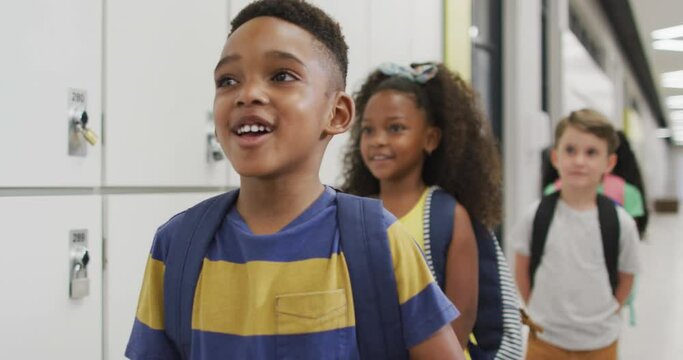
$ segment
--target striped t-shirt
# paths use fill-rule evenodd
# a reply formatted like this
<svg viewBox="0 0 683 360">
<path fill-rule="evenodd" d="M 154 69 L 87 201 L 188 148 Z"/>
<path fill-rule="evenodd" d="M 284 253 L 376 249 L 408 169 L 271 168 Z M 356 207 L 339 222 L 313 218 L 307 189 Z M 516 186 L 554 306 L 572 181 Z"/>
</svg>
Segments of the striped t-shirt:
<svg viewBox="0 0 683 360">
<path fill-rule="evenodd" d="M 277 233 L 269 235 L 254 235 L 234 207 L 229 211 L 206 255 L 194 295 L 191 359 L 247 358 L 252 359 L 290 358 L 295 359 L 354 359 L 359 357 L 356 336 L 353 298 L 347 265 L 340 247 L 335 191 L 328 188 L 306 211 Z M 455 318 L 459 313 L 436 285 L 417 245 L 391 214 L 385 211 L 384 215 L 397 285 L 405 341 L 408 347 L 418 344 Z M 136 317 L 126 355 L 132 359 L 178 359 L 177 355 L 164 330 L 163 293 L 164 263 L 171 239 L 181 221 L 182 213 L 162 226 L 157 232 L 146 269 Z"/>
</svg>

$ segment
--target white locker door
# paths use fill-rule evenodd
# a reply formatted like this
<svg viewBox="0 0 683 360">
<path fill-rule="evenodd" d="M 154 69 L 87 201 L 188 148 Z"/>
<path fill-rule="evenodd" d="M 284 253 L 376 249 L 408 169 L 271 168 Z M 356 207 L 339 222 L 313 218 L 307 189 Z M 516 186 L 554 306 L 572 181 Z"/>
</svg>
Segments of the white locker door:
<svg viewBox="0 0 683 360">
<path fill-rule="evenodd" d="M 227 34 L 227 0 L 215 0 L 198 2 L 153 0 L 149 1 L 119 0 L 106 2 L 105 57 L 106 61 L 105 78 L 106 87 L 105 100 L 106 121 L 105 182 L 106 186 L 213 186 L 228 185 L 229 164 L 225 161 L 207 161 L 207 136 L 213 133 L 213 124 L 210 118 L 213 107 L 214 90 L 213 71 L 218 60 Z"/>
<path fill-rule="evenodd" d="M 0 187 L 89 187 L 98 186 L 100 181 L 101 141 L 93 146 L 86 143 L 80 134 L 73 132 L 74 150 L 84 156 L 69 156 L 70 121 L 67 113 L 72 96 L 78 105 L 83 101 L 88 118 L 87 127 L 101 135 L 101 57 L 102 1 L 70 0 L 57 1 L 45 0 L 26 1 L 0 1 L 0 43 L 3 47 L 0 75 L 0 165 L 1 170 Z M 73 96 L 69 95 L 71 88 L 77 93 Z"/>
<path fill-rule="evenodd" d="M 107 265 L 105 273 L 105 343 L 104 360 L 124 359 L 124 353 L 132 328 L 145 266 L 149 254 L 156 229 L 174 215 L 205 199 L 215 195 L 210 193 L 181 193 L 175 194 L 110 195 L 105 199 L 107 218 Z"/>
<path fill-rule="evenodd" d="M 0 288 L 3 294 L 0 298 L 0 359 L 74 359 L 90 360 L 102 358 L 102 306 L 101 277 L 102 273 L 101 196 L 89 196 L 0 197 L 0 236 L 3 246 L 0 256 Z M 87 244 L 90 260 L 87 266 L 87 276 L 90 280 L 88 296 L 75 300 L 69 297 L 69 280 L 71 271 L 70 246 L 72 230 L 87 231 Z"/>
</svg>

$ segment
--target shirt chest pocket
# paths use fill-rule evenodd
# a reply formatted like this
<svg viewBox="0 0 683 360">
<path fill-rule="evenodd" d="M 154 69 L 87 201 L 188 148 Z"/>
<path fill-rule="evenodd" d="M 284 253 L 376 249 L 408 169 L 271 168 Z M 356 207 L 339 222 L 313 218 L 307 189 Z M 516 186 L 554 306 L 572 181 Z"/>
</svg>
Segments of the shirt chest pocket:
<svg viewBox="0 0 683 360">
<path fill-rule="evenodd" d="M 356 339 L 351 339 L 353 333 L 349 327 L 349 321 L 348 306 L 344 289 L 330 291 L 282 295 L 276 297 L 276 315 L 277 349 L 278 359 L 331 359 L 348 358 L 350 349 L 349 344 Z"/>
<path fill-rule="evenodd" d="M 331 330 L 347 327 L 347 303 L 345 293 L 343 289 L 329 291 L 281 295 L 276 297 L 276 309 L 277 335 L 294 334 L 298 334 Z"/>
</svg>

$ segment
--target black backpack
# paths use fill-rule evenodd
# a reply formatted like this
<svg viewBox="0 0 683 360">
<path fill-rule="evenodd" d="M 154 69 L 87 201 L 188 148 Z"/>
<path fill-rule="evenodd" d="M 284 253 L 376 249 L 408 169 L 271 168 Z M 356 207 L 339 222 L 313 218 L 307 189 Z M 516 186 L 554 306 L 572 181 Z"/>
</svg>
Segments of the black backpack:
<svg viewBox="0 0 683 360">
<path fill-rule="evenodd" d="M 472 218 L 472 225 L 477 243 L 479 262 L 479 290 L 477 316 L 472 332 L 478 344 L 467 343 L 472 360 L 505 359 L 522 359 L 523 353 L 519 297 L 504 255 L 494 234 L 476 219 Z M 445 265 L 453 231 L 453 223 L 456 199 L 441 188 L 435 186 L 430 188 L 425 202 L 424 225 L 425 257 L 440 287 L 444 290 L 445 276 Z"/>
<path fill-rule="evenodd" d="M 597 194 L 597 200 L 598 214 L 604 254 L 607 269 L 611 286 L 614 293 L 618 284 L 618 264 L 620 229 L 616 205 L 612 200 L 601 194 Z M 557 192 L 543 197 L 536 211 L 533 223 L 530 253 L 530 266 L 529 270 L 531 287 L 533 288 L 535 274 L 541 262 L 549 229 L 560 194 L 560 192 Z"/>
</svg>

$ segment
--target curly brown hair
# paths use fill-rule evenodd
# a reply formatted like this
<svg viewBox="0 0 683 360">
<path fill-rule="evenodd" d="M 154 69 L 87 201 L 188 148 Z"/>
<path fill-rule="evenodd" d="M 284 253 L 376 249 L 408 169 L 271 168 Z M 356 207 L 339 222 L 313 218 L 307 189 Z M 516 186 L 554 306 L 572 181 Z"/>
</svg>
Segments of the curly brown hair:
<svg viewBox="0 0 683 360">
<path fill-rule="evenodd" d="M 441 141 L 436 150 L 426 158 L 421 176 L 427 186 L 438 185 L 456 198 L 469 212 L 471 216 L 491 227 L 500 224 L 502 208 L 502 190 L 501 163 L 496 141 L 492 133 L 489 123 L 480 107 L 476 93 L 461 77 L 439 64 L 437 75 L 422 86 L 399 76 L 388 76 L 377 70 L 370 74 L 359 91 L 353 95 L 357 107 L 356 118 L 351 131 L 351 139 L 345 152 L 342 190 L 360 196 L 379 195 L 379 182 L 371 173 L 363 161 L 360 149 L 361 131 L 361 120 L 367 104 L 372 95 L 384 90 L 393 90 L 413 95 L 418 108 L 425 109 L 430 123 L 440 128 L 442 133 Z"/>
</svg>

